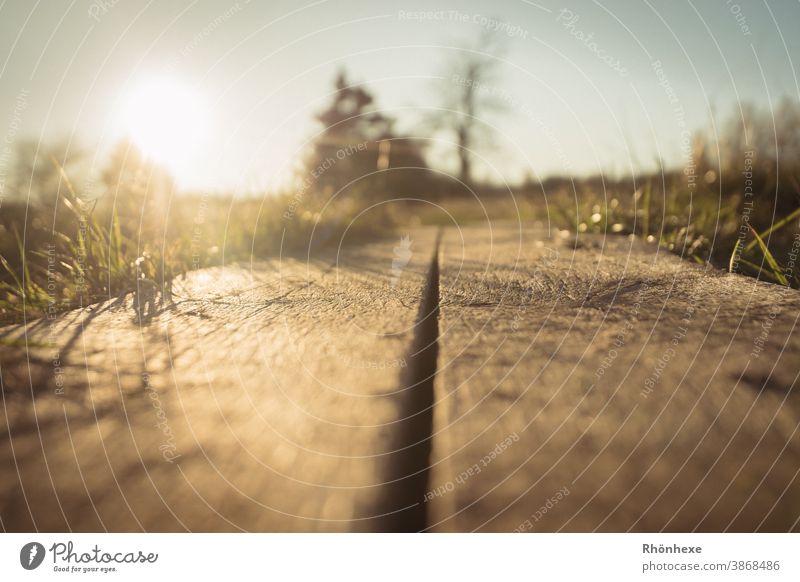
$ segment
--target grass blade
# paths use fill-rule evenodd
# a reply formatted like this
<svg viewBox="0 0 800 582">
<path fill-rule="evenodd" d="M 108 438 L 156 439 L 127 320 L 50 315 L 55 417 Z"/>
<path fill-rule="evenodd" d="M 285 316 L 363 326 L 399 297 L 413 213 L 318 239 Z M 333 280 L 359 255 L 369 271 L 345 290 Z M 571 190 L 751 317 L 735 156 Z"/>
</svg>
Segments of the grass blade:
<svg viewBox="0 0 800 582">
<path fill-rule="evenodd" d="M 800 217 L 800 207 L 782 219 L 771 226 L 771 227 L 764 231 L 759 235 L 761 239 L 780 229 L 797 217 Z M 745 248 L 745 252 L 752 250 L 758 243 L 758 239 L 757 239 L 750 242 Z"/>
<path fill-rule="evenodd" d="M 646 240 L 650 233 L 651 205 L 652 191 L 652 180 L 648 179 L 644 189 L 643 209 L 644 213 L 643 220 L 643 236 Z"/>
<path fill-rule="evenodd" d="M 728 271 L 732 273 L 734 271 L 736 260 L 737 251 L 742 244 L 742 239 L 738 238 L 735 244 L 730 257 L 729 262 Z"/>
<path fill-rule="evenodd" d="M 788 281 L 784 275 L 780 266 L 772 254 L 769 250 L 761 237 L 755 229 L 748 224 L 751 231 L 755 237 L 763 255 L 772 271 L 773 274 L 778 281 L 784 286 L 788 285 Z"/>
</svg>

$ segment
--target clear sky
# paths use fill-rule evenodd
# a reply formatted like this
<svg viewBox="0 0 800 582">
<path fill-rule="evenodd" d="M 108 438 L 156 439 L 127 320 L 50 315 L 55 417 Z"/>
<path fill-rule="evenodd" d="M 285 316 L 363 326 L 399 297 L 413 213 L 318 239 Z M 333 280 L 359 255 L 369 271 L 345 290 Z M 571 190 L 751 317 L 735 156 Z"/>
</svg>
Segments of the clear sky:
<svg viewBox="0 0 800 582">
<path fill-rule="evenodd" d="M 253 188 L 285 182 L 299 148 L 315 131 L 311 116 L 326 103 L 335 71 L 344 65 L 355 81 L 364 82 L 375 94 L 380 107 L 399 119 L 399 129 L 422 136 L 422 111 L 440 105 L 435 77 L 442 77 L 447 55 L 488 27 L 506 38 L 507 48 L 494 92 L 508 104 L 505 113 L 484 117 L 494 135 L 479 152 L 486 160 L 479 170 L 501 181 L 570 171 L 623 173 L 652 166 L 657 155 L 674 165 L 681 162 L 680 144 L 687 129 L 709 128 L 734 114 L 740 101 L 768 105 L 787 95 L 797 100 L 799 91 L 793 62 L 800 62 L 800 40 L 795 30 L 800 18 L 800 3 L 712 0 L 577 1 L 527 0 L 408 2 L 330 0 L 268 1 L 0 0 L 0 140 L 3 147 L 24 136 L 45 141 L 69 137 L 96 153 L 96 167 L 101 168 L 112 144 L 131 129 L 130 102 L 139 98 L 142 87 L 166 79 L 192 96 L 185 112 L 166 108 L 148 122 L 159 127 L 177 116 L 194 131 L 185 158 L 170 160 L 182 186 L 195 189 Z M 432 161 L 446 167 L 452 162 L 441 145 Z M 8 158 L 1 156 L 0 173 L 7 172 Z"/>
</svg>

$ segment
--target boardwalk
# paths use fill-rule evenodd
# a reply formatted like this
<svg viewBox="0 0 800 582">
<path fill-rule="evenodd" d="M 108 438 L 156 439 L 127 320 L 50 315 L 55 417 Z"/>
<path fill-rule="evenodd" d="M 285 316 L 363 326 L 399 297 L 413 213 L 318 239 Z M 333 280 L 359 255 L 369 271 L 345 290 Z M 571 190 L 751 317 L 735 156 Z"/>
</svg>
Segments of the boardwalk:
<svg viewBox="0 0 800 582">
<path fill-rule="evenodd" d="M 173 305 L 140 326 L 129 306 L 114 302 L 5 330 L 0 354 L 4 414 L 0 455 L 7 477 L 0 485 L 0 517 L 4 530 L 81 531 L 520 531 L 799 530 L 800 460 L 798 372 L 800 293 L 698 266 L 623 237 L 575 239 L 511 225 L 412 231 L 408 240 L 195 272 L 177 285 Z"/>
</svg>

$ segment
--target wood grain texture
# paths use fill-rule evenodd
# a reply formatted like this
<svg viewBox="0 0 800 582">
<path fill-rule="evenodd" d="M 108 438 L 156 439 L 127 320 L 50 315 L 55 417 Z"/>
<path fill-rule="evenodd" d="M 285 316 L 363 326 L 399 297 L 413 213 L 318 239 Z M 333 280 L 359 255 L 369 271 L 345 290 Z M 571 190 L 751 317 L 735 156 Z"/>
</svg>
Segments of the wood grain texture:
<svg viewBox="0 0 800 582">
<path fill-rule="evenodd" d="M 436 531 L 576 531 L 797 530 L 800 513 L 800 459 L 798 373 L 800 293 L 696 265 L 621 237 L 549 237 L 540 230 L 496 226 L 447 231 L 442 250 L 440 346 L 430 498 L 430 528 Z"/>
<path fill-rule="evenodd" d="M 98 531 L 364 531 L 383 527 L 377 516 L 402 509 L 384 484 L 400 445 L 395 438 L 408 391 L 398 390 L 413 337 L 419 302 L 431 258 L 434 233 L 418 232 L 408 264 L 393 272 L 394 244 L 382 243 L 305 260 L 289 259 L 194 273 L 176 289 L 176 305 L 141 327 L 134 319 L 132 308 L 111 302 L 63 316 L 50 325 L 46 320 L 5 331 L 6 343 L 15 340 L 30 347 L 3 347 L 1 354 L 6 437 L 0 446 L 4 475 L 0 489 L 2 527 L 7 530 Z M 58 380 L 52 363 L 56 352 L 64 370 Z"/>
<path fill-rule="evenodd" d="M 290 259 L 194 273 L 177 288 L 176 305 L 140 326 L 128 305 L 108 304 L 4 330 L 0 361 L 3 384 L 0 513 L 4 530 L 85 531 L 405 531 L 576 531 L 797 530 L 800 513 L 800 401 L 797 393 L 800 292 L 697 266 L 623 237 L 565 237 L 507 224 L 446 230 L 434 264 L 435 231 L 415 231 L 408 265 L 392 243 L 380 243 L 305 260 Z"/>
</svg>

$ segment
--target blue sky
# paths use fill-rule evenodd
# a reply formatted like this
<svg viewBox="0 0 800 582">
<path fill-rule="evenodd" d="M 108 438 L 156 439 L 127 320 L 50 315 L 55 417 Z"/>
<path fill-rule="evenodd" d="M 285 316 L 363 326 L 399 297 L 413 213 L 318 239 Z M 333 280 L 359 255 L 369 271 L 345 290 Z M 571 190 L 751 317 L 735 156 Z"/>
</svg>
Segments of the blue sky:
<svg viewBox="0 0 800 582">
<path fill-rule="evenodd" d="M 485 159 L 478 171 L 495 180 L 515 181 L 528 174 L 541 177 L 565 171 L 623 173 L 652 167 L 657 155 L 673 165 L 681 162 L 680 144 L 687 128 L 709 130 L 734 114 L 740 101 L 768 106 L 787 96 L 798 99 L 799 90 L 793 62 L 800 62 L 800 45 L 792 25 L 800 20 L 800 3 L 727 1 L 557 2 L 546 0 L 407 2 L 362 1 L 266 2 L 88 0 L 0 0 L 0 131 L 11 142 L 23 135 L 39 140 L 71 138 L 96 153 L 95 170 L 102 167 L 110 147 L 126 132 L 120 111 L 140 84 L 168 75 L 201 96 L 208 113 L 208 139 L 180 169 L 178 178 L 187 189 L 253 189 L 285 182 L 299 150 L 315 130 L 311 115 L 325 105 L 335 71 L 345 65 L 353 80 L 368 84 L 381 108 L 398 118 L 398 127 L 410 134 L 426 133 L 420 121 L 426 109 L 440 105 L 438 87 L 448 79 L 444 66 L 448 56 L 487 27 L 496 27 L 507 44 L 493 89 L 508 104 L 505 113 L 483 117 L 492 135 L 477 152 Z M 439 134 L 440 145 L 432 150 L 432 163 L 451 168 L 447 134 Z"/>
</svg>

